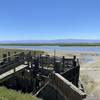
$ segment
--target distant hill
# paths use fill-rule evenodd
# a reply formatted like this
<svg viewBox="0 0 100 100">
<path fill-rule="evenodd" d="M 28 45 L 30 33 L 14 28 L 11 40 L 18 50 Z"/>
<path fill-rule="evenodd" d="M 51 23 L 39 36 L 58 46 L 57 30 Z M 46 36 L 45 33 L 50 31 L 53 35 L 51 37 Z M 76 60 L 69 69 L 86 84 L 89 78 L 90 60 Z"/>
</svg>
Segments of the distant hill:
<svg viewBox="0 0 100 100">
<path fill-rule="evenodd" d="M 81 39 L 57 39 L 55 40 L 17 40 L 13 41 L 9 40 L 5 41 L 0 41 L 0 43 L 100 43 L 100 40 L 95 40 Z"/>
</svg>

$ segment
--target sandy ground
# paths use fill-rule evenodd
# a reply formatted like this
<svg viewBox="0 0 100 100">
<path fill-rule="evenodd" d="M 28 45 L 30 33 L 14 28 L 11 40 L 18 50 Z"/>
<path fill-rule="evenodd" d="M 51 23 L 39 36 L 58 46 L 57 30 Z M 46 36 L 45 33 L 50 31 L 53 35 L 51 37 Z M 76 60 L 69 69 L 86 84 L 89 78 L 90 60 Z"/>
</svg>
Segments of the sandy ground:
<svg viewBox="0 0 100 100">
<path fill-rule="evenodd" d="M 73 57 L 75 54 L 77 57 L 78 59 L 79 57 L 81 69 L 80 70 L 80 78 L 83 84 L 87 94 L 87 99 L 85 100 L 100 100 L 100 55 L 95 53 L 83 52 L 85 53 L 75 52 L 65 52 L 57 51 L 56 54 L 56 56 L 60 56 Z M 48 54 L 53 55 L 55 54 L 52 52 L 48 52 Z"/>
</svg>

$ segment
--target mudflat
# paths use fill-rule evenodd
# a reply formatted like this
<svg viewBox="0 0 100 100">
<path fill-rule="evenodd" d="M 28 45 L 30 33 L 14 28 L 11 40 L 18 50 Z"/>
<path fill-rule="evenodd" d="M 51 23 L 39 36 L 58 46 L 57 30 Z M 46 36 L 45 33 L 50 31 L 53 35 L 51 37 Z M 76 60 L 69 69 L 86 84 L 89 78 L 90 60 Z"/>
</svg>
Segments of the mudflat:
<svg viewBox="0 0 100 100">
<path fill-rule="evenodd" d="M 93 52 L 92 53 L 88 52 L 69 52 L 58 51 L 56 52 L 56 56 L 58 56 L 63 57 L 61 56 L 69 57 L 73 57 L 74 55 L 78 56 L 76 57 L 79 58 L 80 62 L 80 79 L 82 82 L 86 91 L 87 95 L 87 100 L 100 100 L 100 54 L 97 54 Z M 53 55 L 55 54 L 52 52 L 47 52 L 48 54 Z"/>
</svg>

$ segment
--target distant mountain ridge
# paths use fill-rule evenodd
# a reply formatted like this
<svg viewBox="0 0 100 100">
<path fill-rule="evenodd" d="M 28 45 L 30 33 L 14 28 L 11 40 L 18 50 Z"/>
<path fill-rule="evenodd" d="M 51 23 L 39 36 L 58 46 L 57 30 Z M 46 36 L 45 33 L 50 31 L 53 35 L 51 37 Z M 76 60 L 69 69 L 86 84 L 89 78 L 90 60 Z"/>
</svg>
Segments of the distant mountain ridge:
<svg viewBox="0 0 100 100">
<path fill-rule="evenodd" d="M 0 43 L 100 43 L 100 40 L 95 40 L 91 39 L 93 40 L 83 39 L 58 39 L 54 40 L 15 40 L 14 42 L 14 40 L 0 41 Z"/>
</svg>

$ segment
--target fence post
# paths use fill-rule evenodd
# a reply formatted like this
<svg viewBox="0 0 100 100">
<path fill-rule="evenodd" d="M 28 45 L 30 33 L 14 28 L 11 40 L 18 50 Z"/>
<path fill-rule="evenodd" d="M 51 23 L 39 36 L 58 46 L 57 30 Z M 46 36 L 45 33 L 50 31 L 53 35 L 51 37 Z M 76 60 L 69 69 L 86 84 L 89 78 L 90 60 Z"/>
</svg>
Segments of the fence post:
<svg viewBox="0 0 100 100">
<path fill-rule="evenodd" d="M 59 61 L 55 61 L 54 69 L 55 73 L 60 73 L 61 71 L 61 62 Z"/>
<path fill-rule="evenodd" d="M 76 64 L 76 56 L 74 56 L 73 59 L 73 65 L 75 68 Z"/>
<path fill-rule="evenodd" d="M 25 56 L 24 52 L 21 53 L 21 58 L 22 62 L 20 63 L 24 64 L 24 60 Z"/>
<path fill-rule="evenodd" d="M 46 55 L 46 65 L 48 69 L 49 63 L 49 55 Z"/>
<path fill-rule="evenodd" d="M 76 86 L 78 87 L 79 80 L 80 72 L 80 68 L 79 59 L 77 59 L 77 75 L 76 84 L 77 82 Z"/>
<path fill-rule="evenodd" d="M 8 62 L 10 65 L 11 59 L 11 57 L 9 56 L 11 56 L 9 51 L 8 54 Z"/>
<path fill-rule="evenodd" d="M 32 64 L 32 58 L 31 51 L 29 51 L 29 54 L 28 52 L 27 56 L 28 68 L 31 64 L 32 65 L 31 62 Z M 31 66 L 31 67 L 32 67 L 33 66 Z"/>
<path fill-rule="evenodd" d="M 43 65 L 43 56 L 42 54 L 41 60 L 42 70 L 44 66 Z"/>
<path fill-rule="evenodd" d="M 62 71 L 64 71 L 65 65 L 65 57 L 63 55 L 62 60 L 62 65 L 63 63 L 62 68 L 63 66 Z"/>
<path fill-rule="evenodd" d="M 34 64 L 36 69 L 39 69 L 39 59 L 37 58 L 34 59 Z"/>
<path fill-rule="evenodd" d="M 6 63 L 7 59 L 7 54 L 3 54 L 3 63 Z"/>
</svg>

